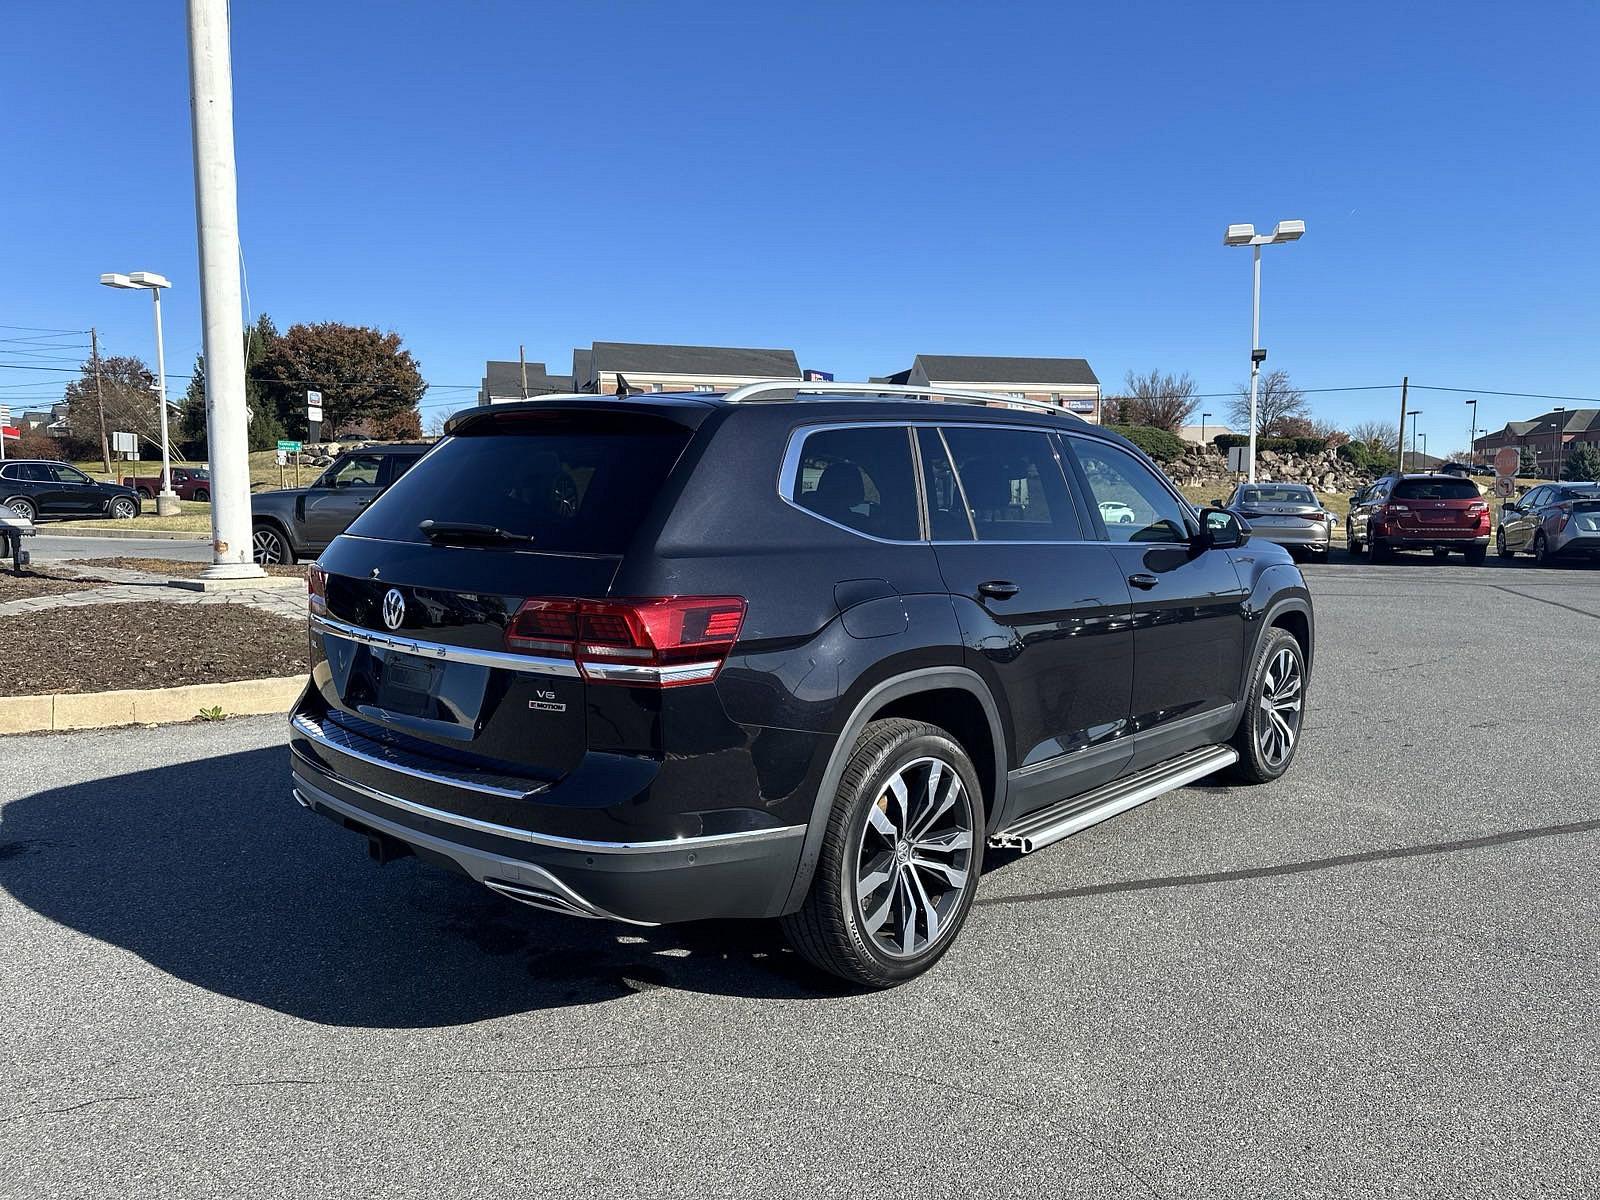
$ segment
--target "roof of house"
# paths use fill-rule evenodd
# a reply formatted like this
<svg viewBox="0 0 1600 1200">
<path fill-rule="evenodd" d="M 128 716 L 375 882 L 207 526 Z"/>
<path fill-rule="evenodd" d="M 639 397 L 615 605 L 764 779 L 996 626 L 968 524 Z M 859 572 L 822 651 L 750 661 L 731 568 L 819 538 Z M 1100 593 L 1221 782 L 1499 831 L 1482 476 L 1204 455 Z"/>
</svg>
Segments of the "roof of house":
<svg viewBox="0 0 1600 1200">
<path fill-rule="evenodd" d="M 592 351 L 587 348 L 574 348 L 572 355 L 572 377 L 575 390 L 584 388 L 592 376 Z"/>
<path fill-rule="evenodd" d="M 1050 384 L 1074 386 L 1098 386 L 1099 381 L 1086 360 L 1081 358 L 1053 358 L 982 356 L 919 355 L 915 359 L 913 370 L 919 365 L 929 382 L 974 383 L 997 382 Z"/>
<path fill-rule="evenodd" d="M 801 373 L 794 350 L 652 344 L 594 342 L 592 348 L 594 373 L 609 372 L 652 374 L 694 375 L 800 379 Z"/>
<path fill-rule="evenodd" d="M 486 362 L 482 386 L 485 397 L 520 398 L 522 391 L 522 364 L 517 361 L 491 361 Z M 530 395 L 571 392 L 574 388 L 571 376 L 549 375 L 543 362 L 527 362 L 527 388 Z"/>
</svg>

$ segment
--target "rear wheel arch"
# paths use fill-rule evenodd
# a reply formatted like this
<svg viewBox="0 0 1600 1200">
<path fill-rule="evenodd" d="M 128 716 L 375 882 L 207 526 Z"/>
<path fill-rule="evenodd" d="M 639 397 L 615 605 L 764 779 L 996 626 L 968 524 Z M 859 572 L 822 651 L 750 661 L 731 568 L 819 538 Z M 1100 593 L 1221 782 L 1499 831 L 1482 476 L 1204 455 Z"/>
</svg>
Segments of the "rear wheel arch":
<svg viewBox="0 0 1600 1200">
<path fill-rule="evenodd" d="M 1006 794 L 1006 740 L 998 706 L 981 676 L 967 668 L 951 666 L 919 669 L 877 683 L 858 700 L 838 734 L 818 786 L 797 871 L 781 912 L 797 911 L 807 895 L 821 852 L 829 817 L 857 739 L 871 720 L 887 717 L 905 717 L 940 726 L 958 740 L 973 761 L 983 793 L 987 819 L 992 822 L 1004 806 Z M 965 740 L 974 733 L 988 745 L 975 748 Z"/>
</svg>

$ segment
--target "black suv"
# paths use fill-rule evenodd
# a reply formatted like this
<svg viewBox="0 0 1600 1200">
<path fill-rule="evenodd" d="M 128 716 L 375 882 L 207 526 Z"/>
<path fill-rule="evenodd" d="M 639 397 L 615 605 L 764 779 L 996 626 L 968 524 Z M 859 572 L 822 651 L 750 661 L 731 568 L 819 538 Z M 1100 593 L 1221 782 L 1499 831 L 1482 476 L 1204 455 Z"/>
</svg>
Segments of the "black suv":
<svg viewBox="0 0 1600 1200">
<path fill-rule="evenodd" d="M 1285 772 L 1297 750 L 1313 642 L 1312 604 L 1300 572 L 1282 547 L 1255 541 L 1229 512 L 1193 509 L 1130 442 L 1051 407 L 829 383 L 798 397 L 792 380 L 716 394 L 532 400 L 457 413 L 444 439 L 332 544 L 309 573 L 312 681 L 290 717 L 295 798 L 365 836 L 379 861 L 408 852 L 454 867 L 504 896 L 557 912 L 645 924 L 725 917 L 781 917 L 797 951 L 818 966 L 869 986 L 889 986 L 923 971 L 951 945 L 971 906 L 987 845 L 1029 852 L 1222 768 L 1257 782 Z M 1102 504 L 1130 508 L 1132 521 L 1105 523 Z"/>
<path fill-rule="evenodd" d="M 291 563 L 318 554 L 430 448 L 426 444 L 371 445 L 342 453 L 307 487 L 258 493 L 252 496 L 252 546 L 255 562 L 265 564 Z"/>
<path fill-rule="evenodd" d="M 98 482 L 69 463 L 46 460 L 8 460 L 0 464 L 0 501 L 29 522 L 40 516 L 106 516 L 120 520 L 136 518 L 140 512 L 140 500 L 134 489 L 117 484 Z"/>
</svg>

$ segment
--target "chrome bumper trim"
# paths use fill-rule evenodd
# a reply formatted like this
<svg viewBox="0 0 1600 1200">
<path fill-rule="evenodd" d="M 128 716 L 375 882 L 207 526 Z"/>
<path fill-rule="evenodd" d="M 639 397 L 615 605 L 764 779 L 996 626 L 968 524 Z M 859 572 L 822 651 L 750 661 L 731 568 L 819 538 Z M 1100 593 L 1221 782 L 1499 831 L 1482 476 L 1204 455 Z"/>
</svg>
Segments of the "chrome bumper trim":
<svg viewBox="0 0 1600 1200">
<path fill-rule="evenodd" d="M 294 799 L 304 807 L 323 807 L 404 843 L 419 846 L 453 860 L 470 877 L 499 894 L 542 909 L 570 915 L 606 919 L 637 926 L 650 926 L 657 923 L 624 918 L 593 904 L 547 870 L 537 865 L 513 860 L 440 839 L 391 822 L 343 802 L 299 778 L 292 790 Z"/>
<path fill-rule="evenodd" d="M 636 842 L 621 842 L 581 839 L 541 833 L 481 820 L 405 799 L 331 773 L 297 753 L 291 753 L 294 764 L 336 784 L 409 814 L 531 845 L 590 854 L 620 854 L 657 853 L 706 847 L 756 843 L 793 836 L 803 832 L 805 826 L 786 826 L 754 831 Z"/>
<path fill-rule="evenodd" d="M 302 714 L 297 714 L 291 720 L 291 726 L 299 733 L 330 751 L 388 770 L 430 783 L 497 797 L 522 800 L 543 790 L 549 785 L 508 788 L 429 771 L 399 761 L 366 751 L 346 740 L 337 739 L 328 735 L 320 724 Z"/>
<path fill-rule="evenodd" d="M 524 672 L 577 678 L 579 673 L 576 663 L 569 659 L 552 658 L 438 643 L 360 628 L 327 616 L 311 614 L 308 620 L 312 631 L 341 638 L 371 647 L 436 659 Z"/>
</svg>

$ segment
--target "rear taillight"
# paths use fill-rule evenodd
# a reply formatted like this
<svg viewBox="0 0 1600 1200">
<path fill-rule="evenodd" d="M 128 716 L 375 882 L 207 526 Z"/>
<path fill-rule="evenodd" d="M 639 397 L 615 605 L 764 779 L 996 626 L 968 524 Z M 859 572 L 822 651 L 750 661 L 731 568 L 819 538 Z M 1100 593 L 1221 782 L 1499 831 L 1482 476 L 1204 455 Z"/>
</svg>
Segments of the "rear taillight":
<svg viewBox="0 0 1600 1200">
<path fill-rule="evenodd" d="M 1383 511 L 1384 515 L 1388 515 L 1398 513 L 1408 513 L 1411 511 L 1408 505 L 1392 503 L 1385 505 Z"/>
<path fill-rule="evenodd" d="M 747 607 L 740 597 L 665 597 L 615 600 L 540 598 L 525 600 L 506 628 L 505 645 L 514 652 L 572 659 L 589 682 L 671 687 L 712 681 L 738 637 Z"/>
<path fill-rule="evenodd" d="M 310 612 L 316 614 L 325 614 L 327 610 L 326 592 L 327 582 L 327 574 L 318 564 L 312 563 L 307 567 L 306 577 L 308 593 L 308 607 Z"/>
<path fill-rule="evenodd" d="M 1558 516 L 1556 522 L 1556 532 L 1563 532 L 1571 518 L 1573 511 L 1572 507 L 1570 503 L 1564 503 L 1557 506 Z"/>
</svg>

